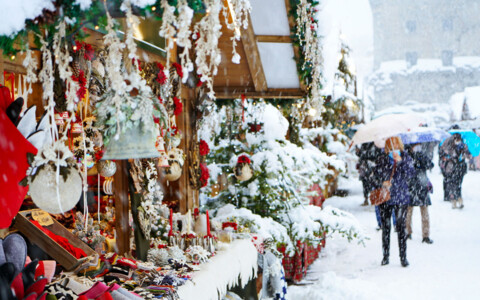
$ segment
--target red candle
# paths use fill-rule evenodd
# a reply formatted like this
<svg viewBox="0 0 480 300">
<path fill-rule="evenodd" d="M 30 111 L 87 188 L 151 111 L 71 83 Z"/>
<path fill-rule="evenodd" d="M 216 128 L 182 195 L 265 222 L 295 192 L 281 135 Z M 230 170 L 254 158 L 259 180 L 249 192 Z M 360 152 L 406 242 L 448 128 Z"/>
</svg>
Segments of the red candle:
<svg viewBox="0 0 480 300">
<path fill-rule="evenodd" d="M 210 237 L 211 237 L 210 228 L 209 213 L 207 209 L 206 212 L 206 216 L 207 232 L 207 236 Z"/>
<path fill-rule="evenodd" d="M 173 213 L 171 208 L 170 210 L 170 216 L 169 218 L 170 228 L 168 236 L 173 236 Z"/>
</svg>

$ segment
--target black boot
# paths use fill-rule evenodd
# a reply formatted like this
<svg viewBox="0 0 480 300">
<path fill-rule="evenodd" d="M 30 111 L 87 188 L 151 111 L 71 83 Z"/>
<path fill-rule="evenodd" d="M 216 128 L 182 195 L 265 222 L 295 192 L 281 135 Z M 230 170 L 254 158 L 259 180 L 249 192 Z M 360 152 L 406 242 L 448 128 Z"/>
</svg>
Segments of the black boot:
<svg viewBox="0 0 480 300">
<path fill-rule="evenodd" d="M 422 243 L 432 244 L 433 242 L 433 240 L 432 240 L 428 237 L 424 238 L 423 237 Z"/>
<path fill-rule="evenodd" d="M 389 263 L 389 258 L 388 256 L 384 256 L 384 257 L 381 263 L 382 266 L 390 264 Z"/>
<path fill-rule="evenodd" d="M 408 259 L 407 261 L 406 257 L 402 257 L 401 259 L 401 263 L 402 267 L 407 267 L 409 264 Z"/>
</svg>

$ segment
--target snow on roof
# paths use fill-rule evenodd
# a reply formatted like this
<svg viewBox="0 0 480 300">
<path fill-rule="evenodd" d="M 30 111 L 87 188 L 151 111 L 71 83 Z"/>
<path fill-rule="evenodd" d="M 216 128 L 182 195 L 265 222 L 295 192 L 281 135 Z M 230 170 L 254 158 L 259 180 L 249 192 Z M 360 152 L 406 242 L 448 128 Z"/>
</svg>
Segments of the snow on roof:
<svg viewBox="0 0 480 300">
<path fill-rule="evenodd" d="M 464 92 L 460 92 L 452 95 L 449 101 L 451 113 L 452 120 L 461 120 L 463 108 L 464 101 L 465 97 L 465 93 Z"/>
<path fill-rule="evenodd" d="M 474 87 L 469 87 L 465 89 L 465 93 L 466 103 L 468 107 L 469 113 L 470 118 L 476 118 L 480 117 L 480 86 L 476 86 Z"/>
<path fill-rule="evenodd" d="M 412 113 L 419 113 L 423 115 L 426 119 L 428 126 L 433 127 L 444 127 L 448 125 L 444 125 L 449 122 L 450 118 L 450 107 L 448 104 L 438 103 L 421 103 L 414 101 L 408 101 L 402 105 L 398 105 L 379 111 L 375 112 L 373 118 L 377 118 L 383 115 L 391 114 Z"/>
<path fill-rule="evenodd" d="M 391 74 L 408 75 L 420 72 L 436 72 L 440 71 L 447 72 L 455 72 L 459 69 L 476 69 L 480 68 L 480 57 L 454 57 L 452 66 L 443 66 L 441 60 L 437 59 L 419 59 L 416 65 L 409 67 L 408 68 L 405 60 L 399 60 L 383 62 L 378 70 L 373 73 L 371 77 L 371 83 L 377 86 L 392 84 L 391 78 Z"/>
<path fill-rule="evenodd" d="M 251 12 L 251 19 L 254 31 L 256 35 L 271 35 L 290 36 L 290 28 L 284 0 L 251 0 L 252 11 Z"/>
<path fill-rule="evenodd" d="M 296 62 L 294 59 L 294 51 L 291 43 L 263 43 L 257 42 L 263 68 L 267 82 L 268 88 L 299 88 L 300 84 L 298 76 Z"/>
<path fill-rule="evenodd" d="M 0 35 L 11 35 L 16 33 L 24 28 L 25 24 L 25 20 L 30 19 L 34 19 L 42 14 L 43 9 L 54 10 L 53 0 L 17 0 L 15 1 L 2 1 L 2 8 L 0 11 Z"/>
</svg>

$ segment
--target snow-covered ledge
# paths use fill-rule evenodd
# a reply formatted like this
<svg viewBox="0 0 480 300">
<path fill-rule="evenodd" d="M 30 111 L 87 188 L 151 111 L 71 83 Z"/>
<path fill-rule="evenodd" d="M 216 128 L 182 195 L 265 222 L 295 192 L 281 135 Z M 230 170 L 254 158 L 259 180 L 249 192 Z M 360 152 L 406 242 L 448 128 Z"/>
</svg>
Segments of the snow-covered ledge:
<svg viewBox="0 0 480 300">
<path fill-rule="evenodd" d="M 190 300 L 188 299 L 203 300 L 219 299 L 219 295 L 224 295 L 230 287 L 240 284 L 243 288 L 249 280 L 256 276 L 257 270 L 257 251 L 254 245 L 248 238 L 244 240 L 236 240 L 229 244 L 225 244 L 209 262 L 200 265 L 200 271 L 192 273 L 192 281 L 189 281 L 178 289 L 178 294 L 181 299 Z"/>
</svg>

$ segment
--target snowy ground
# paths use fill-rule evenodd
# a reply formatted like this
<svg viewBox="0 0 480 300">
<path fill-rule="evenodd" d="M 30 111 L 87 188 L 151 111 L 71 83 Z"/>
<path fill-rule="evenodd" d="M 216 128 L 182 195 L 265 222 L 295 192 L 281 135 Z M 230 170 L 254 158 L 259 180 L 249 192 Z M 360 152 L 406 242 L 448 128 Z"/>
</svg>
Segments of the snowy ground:
<svg viewBox="0 0 480 300">
<path fill-rule="evenodd" d="M 405 269 L 401 267 L 398 255 L 398 246 L 396 234 L 392 229 L 390 264 L 386 266 L 379 265 L 382 259 L 381 242 L 381 231 L 374 230 L 377 226 L 373 207 L 359 206 L 363 201 L 360 182 L 356 180 L 349 181 L 350 196 L 344 198 L 334 197 L 327 200 L 326 204 L 338 207 L 354 214 L 363 225 L 370 238 L 364 246 L 335 237 L 329 239 L 321 257 L 309 268 L 307 278 L 301 283 L 306 285 L 289 286 L 288 298 L 293 300 L 306 299 L 480 299 L 480 172 L 469 171 L 464 180 L 463 193 L 465 208 L 452 210 L 450 203 L 443 201 L 442 176 L 437 166 L 428 174 L 434 186 L 434 192 L 429 210 L 431 227 L 430 236 L 435 242 L 431 245 L 422 243 L 420 213 L 419 208 L 415 208 L 412 222 L 413 234 L 407 245 L 407 257 L 411 265 Z"/>
</svg>

